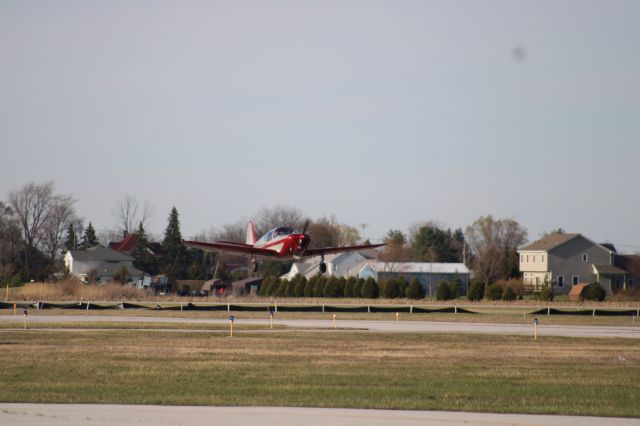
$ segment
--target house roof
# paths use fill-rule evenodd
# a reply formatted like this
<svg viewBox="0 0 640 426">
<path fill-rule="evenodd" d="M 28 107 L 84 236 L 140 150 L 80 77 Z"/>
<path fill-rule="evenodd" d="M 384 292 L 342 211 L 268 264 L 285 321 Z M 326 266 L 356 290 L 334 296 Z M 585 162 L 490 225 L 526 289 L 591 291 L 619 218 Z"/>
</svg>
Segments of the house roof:
<svg viewBox="0 0 640 426">
<path fill-rule="evenodd" d="M 137 233 L 133 233 L 128 235 L 122 240 L 109 243 L 109 248 L 120 252 L 124 252 L 131 253 L 134 249 L 137 239 Z M 162 253 L 162 245 L 157 242 L 148 242 L 146 246 L 151 251 L 153 255 L 158 255 Z"/>
<path fill-rule="evenodd" d="M 114 263 L 104 262 L 100 264 L 95 268 L 98 277 L 107 276 L 112 276 L 119 272 L 122 267 L 126 268 L 129 275 L 132 276 L 140 276 L 146 274 L 142 271 L 129 265 Z"/>
<path fill-rule="evenodd" d="M 599 274 L 612 275 L 625 275 L 628 273 L 625 270 L 620 268 L 613 265 L 605 264 L 601 264 L 599 265 L 593 265 L 594 271 Z"/>
<path fill-rule="evenodd" d="M 524 251 L 549 251 L 557 247 L 566 243 L 576 237 L 581 235 L 578 233 L 562 233 L 560 234 L 551 234 L 544 237 L 530 244 L 520 248 L 519 250 Z"/>
<path fill-rule="evenodd" d="M 109 244 L 109 248 L 120 252 L 131 252 L 135 245 L 137 238 L 137 234 L 133 233 L 127 235 L 124 239 L 120 241 L 110 242 Z"/>
<path fill-rule="evenodd" d="M 616 266 L 627 271 L 631 275 L 635 277 L 640 277 L 640 255 L 615 255 L 614 262 Z"/>
<path fill-rule="evenodd" d="M 364 267 L 368 266 L 376 272 L 415 273 L 426 273 L 449 274 L 457 273 L 464 274 L 469 273 L 469 269 L 462 263 L 432 263 L 410 262 L 384 262 L 379 261 L 375 262 L 368 262 Z"/>
<path fill-rule="evenodd" d="M 111 262 L 134 261 L 132 257 L 114 250 L 101 246 L 97 246 L 84 250 L 71 250 L 70 253 L 74 261 L 88 261 Z"/>
</svg>

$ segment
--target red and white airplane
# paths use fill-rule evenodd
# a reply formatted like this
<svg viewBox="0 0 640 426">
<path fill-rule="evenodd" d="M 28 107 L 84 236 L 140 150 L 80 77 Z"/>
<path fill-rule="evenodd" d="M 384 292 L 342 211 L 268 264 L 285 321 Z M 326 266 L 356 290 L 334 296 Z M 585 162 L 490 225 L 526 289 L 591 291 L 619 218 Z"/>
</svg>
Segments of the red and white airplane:
<svg viewBox="0 0 640 426">
<path fill-rule="evenodd" d="M 340 247 L 308 248 L 311 242 L 310 236 L 306 232 L 306 224 L 302 232 L 298 232 L 289 227 L 280 227 L 270 230 L 257 241 L 253 223 L 249 222 L 247 228 L 245 244 L 227 241 L 219 241 L 212 243 L 193 241 L 183 241 L 184 246 L 210 251 L 226 252 L 247 255 L 251 257 L 253 272 L 257 271 L 256 257 L 269 257 L 278 260 L 300 259 L 304 257 L 317 256 L 321 257 L 319 268 L 321 273 L 326 273 L 326 264 L 324 260 L 324 255 L 334 253 L 372 249 L 386 245 L 384 244 L 372 244 Z"/>
</svg>

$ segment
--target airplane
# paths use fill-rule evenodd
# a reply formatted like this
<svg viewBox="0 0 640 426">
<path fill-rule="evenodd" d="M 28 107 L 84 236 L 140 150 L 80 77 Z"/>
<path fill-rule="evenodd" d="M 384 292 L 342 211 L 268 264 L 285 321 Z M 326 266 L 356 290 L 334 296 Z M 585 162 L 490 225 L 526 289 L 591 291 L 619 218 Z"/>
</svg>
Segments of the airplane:
<svg viewBox="0 0 640 426">
<path fill-rule="evenodd" d="M 319 266 L 320 273 L 325 274 L 327 267 L 323 257 L 327 254 L 372 249 L 386 245 L 384 244 L 372 244 L 338 247 L 310 248 L 311 238 L 306 232 L 309 222 L 305 223 L 302 233 L 290 227 L 278 227 L 270 230 L 260 238 L 256 240 L 256 235 L 253 223 L 249 222 L 246 232 L 246 243 L 240 243 L 221 240 L 213 243 L 182 240 L 183 246 L 210 251 L 215 251 L 249 255 L 251 259 L 253 273 L 258 271 L 257 257 L 266 257 L 281 260 L 299 259 L 305 257 L 320 256 L 321 260 Z"/>
</svg>

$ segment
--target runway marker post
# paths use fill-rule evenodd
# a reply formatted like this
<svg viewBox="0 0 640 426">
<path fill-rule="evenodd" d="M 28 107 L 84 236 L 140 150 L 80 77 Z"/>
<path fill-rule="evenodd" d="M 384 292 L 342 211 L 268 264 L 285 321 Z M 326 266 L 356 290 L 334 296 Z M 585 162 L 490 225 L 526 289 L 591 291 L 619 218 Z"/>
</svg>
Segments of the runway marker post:
<svg viewBox="0 0 640 426">
<path fill-rule="evenodd" d="M 17 315 L 17 304 L 15 303 L 13 304 L 14 316 Z"/>
<path fill-rule="evenodd" d="M 395 320 L 398 321 L 399 319 L 399 312 L 396 312 L 395 316 Z"/>
<path fill-rule="evenodd" d="M 270 329 L 273 329 L 273 311 L 269 311 L 270 323 Z"/>
<path fill-rule="evenodd" d="M 537 327 L 539 322 L 537 318 L 534 318 L 534 322 L 533 320 L 534 326 L 534 340 L 537 340 Z"/>
<path fill-rule="evenodd" d="M 24 328 L 26 331 L 27 327 L 27 317 L 28 313 L 27 309 L 24 309 L 23 313 L 24 323 Z"/>
<path fill-rule="evenodd" d="M 234 318 L 235 320 L 234 315 L 230 315 L 229 319 L 230 323 L 230 337 L 233 337 L 233 328 Z"/>
<path fill-rule="evenodd" d="M 333 314 L 333 328 L 336 329 L 336 314 Z"/>
</svg>

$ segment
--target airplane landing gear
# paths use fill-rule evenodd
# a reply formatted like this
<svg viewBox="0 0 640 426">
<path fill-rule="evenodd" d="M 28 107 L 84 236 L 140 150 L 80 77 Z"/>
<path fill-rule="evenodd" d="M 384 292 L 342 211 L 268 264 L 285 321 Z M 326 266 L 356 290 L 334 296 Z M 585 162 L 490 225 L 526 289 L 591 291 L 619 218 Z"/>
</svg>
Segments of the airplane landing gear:
<svg viewBox="0 0 640 426">
<path fill-rule="evenodd" d="M 319 265 L 319 272 L 322 274 L 326 273 L 327 267 L 327 266 L 324 260 L 324 254 L 322 254 L 321 257 L 321 261 Z"/>
</svg>

